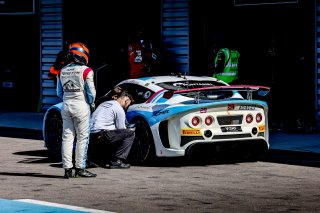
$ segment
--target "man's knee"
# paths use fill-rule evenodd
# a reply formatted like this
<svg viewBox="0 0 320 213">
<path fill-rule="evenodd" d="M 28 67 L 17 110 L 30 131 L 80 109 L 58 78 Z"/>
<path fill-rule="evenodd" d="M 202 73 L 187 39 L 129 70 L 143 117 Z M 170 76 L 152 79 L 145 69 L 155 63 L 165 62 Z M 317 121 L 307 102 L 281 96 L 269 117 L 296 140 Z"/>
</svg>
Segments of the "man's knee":
<svg viewBox="0 0 320 213">
<path fill-rule="evenodd" d="M 129 138 L 131 138 L 129 139 L 133 141 L 135 137 L 135 132 L 130 130 L 128 137 Z"/>
</svg>

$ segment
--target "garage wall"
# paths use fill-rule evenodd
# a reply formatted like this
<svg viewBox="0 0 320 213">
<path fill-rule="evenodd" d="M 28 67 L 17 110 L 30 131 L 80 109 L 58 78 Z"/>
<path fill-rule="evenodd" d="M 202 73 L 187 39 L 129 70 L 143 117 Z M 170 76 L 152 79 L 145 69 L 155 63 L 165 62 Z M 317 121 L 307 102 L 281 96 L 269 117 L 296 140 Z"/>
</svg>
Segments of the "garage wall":
<svg viewBox="0 0 320 213">
<path fill-rule="evenodd" d="M 48 74 L 50 67 L 54 62 L 56 58 L 57 54 L 63 47 L 62 17 L 62 0 L 39 0 L 40 22 L 40 82 L 40 94 L 40 110 L 44 111 L 49 107 L 61 101 L 56 94 L 56 86 L 54 83 L 54 81 L 48 78 Z"/>
<path fill-rule="evenodd" d="M 161 23 L 162 31 L 161 29 L 162 41 L 168 60 L 172 59 L 172 62 L 168 68 L 173 70 L 171 72 L 179 72 L 183 74 L 189 74 L 190 67 L 189 66 L 189 44 L 190 40 L 189 35 L 189 0 L 162 0 L 162 6 Z"/>
</svg>

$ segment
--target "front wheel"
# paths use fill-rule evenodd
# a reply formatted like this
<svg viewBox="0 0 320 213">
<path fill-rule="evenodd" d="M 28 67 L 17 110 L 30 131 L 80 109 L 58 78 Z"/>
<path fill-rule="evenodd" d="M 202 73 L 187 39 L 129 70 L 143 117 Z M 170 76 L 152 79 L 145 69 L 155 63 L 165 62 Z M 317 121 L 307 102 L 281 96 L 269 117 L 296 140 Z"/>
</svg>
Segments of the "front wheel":
<svg viewBox="0 0 320 213">
<path fill-rule="evenodd" d="M 136 123 L 135 128 L 136 128 L 135 133 L 135 138 L 128 157 L 131 163 L 132 162 L 138 164 L 144 164 L 153 160 L 154 160 L 155 156 L 155 150 L 153 137 L 150 129 L 146 121 L 142 120 L 138 120 Z"/>
</svg>

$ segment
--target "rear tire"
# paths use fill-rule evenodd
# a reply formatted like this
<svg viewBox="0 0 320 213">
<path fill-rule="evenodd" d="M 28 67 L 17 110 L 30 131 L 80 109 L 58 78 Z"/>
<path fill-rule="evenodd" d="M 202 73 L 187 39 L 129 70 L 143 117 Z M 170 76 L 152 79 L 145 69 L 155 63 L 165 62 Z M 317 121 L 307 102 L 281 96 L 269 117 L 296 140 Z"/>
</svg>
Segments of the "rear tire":
<svg viewBox="0 0 320 213">
<path fill-rule="evenodd" d="M 150 129 L 146 121 L 142 120 L 138 120 L 136 123 L 135 128 L 136 128 L 135 133 L 135 138 L 128 157 L 129 161 L 135 164 L 144 164 L 152 162 L 155 158 L 155 149 L 153 137 Z"/>
<path fill-rule="evenodd" d="M 62 118 L 60 112 L 57 110 L 53 110 L 49 112 L 49 113 L 46 120 L 45 131 L 45 140 L 47 149 L 49 153 L 49 157 L 55 160 L 61 160 L 61 156 L 62 136 L 62 128 L 63 130 L 62 122 Z"/>
</svg>

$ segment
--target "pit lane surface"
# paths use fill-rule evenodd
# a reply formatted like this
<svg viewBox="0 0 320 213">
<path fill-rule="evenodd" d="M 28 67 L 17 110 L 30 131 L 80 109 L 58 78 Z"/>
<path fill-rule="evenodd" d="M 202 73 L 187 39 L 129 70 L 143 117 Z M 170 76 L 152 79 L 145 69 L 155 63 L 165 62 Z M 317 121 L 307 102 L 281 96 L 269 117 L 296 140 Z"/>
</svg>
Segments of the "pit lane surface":
<svg viewBox="0 0 320 213">
<path fill-rule="evenodd" d="M 167 162 L 161 164 L 148 166 L 133 166 L 129 169 L 117 170 L 112 170 L 101 168 L 90 168 L 91 171 L 98 174 L 97 178 L 75 178 L 66 180 L 62 178 L 63 172 L 60 162 L 51 161 L 48 156 L 42 140 L 26 139 L 10 137 L 0 137 L 0 199 L 15 200 L 26 199 L 65 205 L 75 206 L 88 209 L 88 213 L 94 211 L 91 209 L 115 212 L 260 212 L 319 212 L 320 206 L 320 177 L 319 160 L 316 156 L 310 160 L 310 164 L 299 158 L 295 161 L 293 156 L 276 153 L 263 161 L 235 163 L 231 162 L 196 165 L 187 164 L 176 161 L 171 164 Z"/>
</svg>

